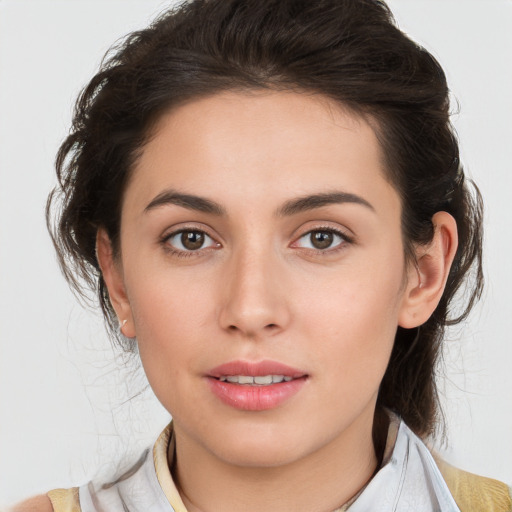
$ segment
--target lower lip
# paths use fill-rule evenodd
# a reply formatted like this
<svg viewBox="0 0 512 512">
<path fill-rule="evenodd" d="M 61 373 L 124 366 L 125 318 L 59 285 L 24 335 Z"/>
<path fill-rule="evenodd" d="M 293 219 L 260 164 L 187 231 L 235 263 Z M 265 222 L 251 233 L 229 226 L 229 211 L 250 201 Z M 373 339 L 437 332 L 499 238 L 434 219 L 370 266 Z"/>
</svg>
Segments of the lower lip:
<svg viewBox="0 0 512 512">
<path fill-rule="evenodd" d="M 207 380 L 214 394 L 224 403 L 236 409 L 250 411 L 259 411 L 272 409 L 281 405 L 297 393 L 302 388 L 306 381 L 306 377 L 297 378 L 287 382 L 283 382 L 265 386 L 256 386 L 235 384 L 209 377 Z"/>
</svg>

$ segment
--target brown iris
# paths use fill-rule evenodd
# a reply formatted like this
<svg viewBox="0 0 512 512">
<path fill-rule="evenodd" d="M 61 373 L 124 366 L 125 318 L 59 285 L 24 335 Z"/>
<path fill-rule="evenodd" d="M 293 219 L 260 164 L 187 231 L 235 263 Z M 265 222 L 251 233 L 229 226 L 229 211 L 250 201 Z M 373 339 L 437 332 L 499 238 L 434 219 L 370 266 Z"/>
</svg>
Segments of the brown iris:
<svg viewBox="0 0 512 512">
<path fill-rule="evenodd" d="M 334 240 L 334 233 L 327 231 L 315 231 L 310 234 L 311 245 L 317 249 L 325 249 L 329 248 L 332 244 Z"/>
<path fill-rule="evenodd" d="M 184 231 L 181 235 L 181 242 L 184 247 L 189 250 L 197 250 L 199 249 L 204 245 L 205 237 L 204 233 L 197 231 Z"/>
</svg>

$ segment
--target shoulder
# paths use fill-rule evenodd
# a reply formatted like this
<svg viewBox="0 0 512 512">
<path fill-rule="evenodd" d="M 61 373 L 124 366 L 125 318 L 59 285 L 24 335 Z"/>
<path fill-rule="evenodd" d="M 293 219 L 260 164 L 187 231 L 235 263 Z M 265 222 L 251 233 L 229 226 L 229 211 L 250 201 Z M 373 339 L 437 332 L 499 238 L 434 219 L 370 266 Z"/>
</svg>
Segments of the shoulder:
<svg viewBox="0 0 512 512">
<path fill-rule="evenodd" d="M 497 480 L 470 473 L 457 468 L 447 463 L 437 456 L 434 456 L 435 461 L 449 489 L 462 512 L 512 512 L 512 500 L 510 488 L 505 484 Z"/>
<path fill-rule="evenodd" d="M 39 495 L 26 500 L 20 503 L 9 509 L 5 512 L 54 512 L 52 504 L 48 496 L 46 495 Z"/>
<path fill-rule="evenodd" d="M 24 501 L 7 510 L 6 512 L 80 512 L 81 510 L 79 502 L 79 489 L 75 487 L 76 488 L 64 489 L 59 489 L 53 490 L 44 495 L 39 495 Z"/>
</svg>

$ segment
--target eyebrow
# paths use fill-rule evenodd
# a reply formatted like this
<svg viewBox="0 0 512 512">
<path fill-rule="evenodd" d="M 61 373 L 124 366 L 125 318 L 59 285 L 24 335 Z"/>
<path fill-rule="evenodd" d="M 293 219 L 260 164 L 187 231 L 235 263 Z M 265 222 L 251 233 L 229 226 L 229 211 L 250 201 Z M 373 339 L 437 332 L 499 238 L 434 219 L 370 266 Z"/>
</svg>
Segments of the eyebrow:
<svg viewBox="0 0 512 512">
<path fill-rule="evenodd" d="M 351 193 L 337 191 L 332 192 L 309 195 L 290 200 L 277 210 L 276 216 L 291 216 L 296 214 L 334 204 L 340 204 L 349 203 L 361 205 L 372 211 L 375 211 L 374 207 L 367 201 L 361 197 Z M 188 209 L 219 216 L 226 216 L 226 210 L 219 204 L 209 199 L 194 195 L 181 193 L 171 189 L 164 191 L 158 195 L 145 207 L 144 213 L 165 205 L 176 205 Z"/>
<path fill-rule="evenodd" d="M 184 208 L 214 215 L 221 216 L 226 215 L 225 209 L 217 203 L 211 200 L 195 195 L 181 193 L 174 190 L 166 190 L 158 195 L 148 204 L 144 210 L 145 213 L 161 206 L 173 204 Z"/>
<path fill-rule="evenodd" d="M 289 216 L 333 204 L 340 204 L 349 203 L 362 205 L 375 213 L 375 209 L 370 203 L 360 196 L 351 193 L 336 191 L 335 192 L 321 193 L 302 197 L 288 201 L 277 211 L 277 216 Z"/>
</svg>

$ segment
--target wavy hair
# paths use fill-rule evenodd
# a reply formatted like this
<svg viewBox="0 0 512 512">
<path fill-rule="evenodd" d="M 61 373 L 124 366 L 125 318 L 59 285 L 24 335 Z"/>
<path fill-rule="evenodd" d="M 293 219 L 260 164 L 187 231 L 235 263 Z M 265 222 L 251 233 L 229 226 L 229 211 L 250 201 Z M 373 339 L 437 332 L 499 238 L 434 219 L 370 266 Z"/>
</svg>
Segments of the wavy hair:
<svg viewBox="0 0 512 512">
<path fill-rule="evenodd" d="M 387 5 L 380 0 L 191 0 L 162 14 L 148 28 L 130 34 L 107 53 L 97 74 L 83 90 L 76 104 L 71 131 L 60 148 L 56 162 L 58 185 L 48 198 L 47 221 L 65 277 L 79 295 L 86 298 L 88 289 L 96 292 L 112 335 L 116 336 L 117 322 L 96 257 L 95 244 L 97 229 L 104 226 L 116 250 L 119 246 L 120 217 L 123 194 L 135 162 L 160 114 L 179 104 L 227 90 L 256 90 L 263 89 L 305 91 L 323 95 L 371 121 L 386 159 L 387 177 L 401 196 L 402 205 L 402 229 L 406 258 L 414 258 L 413 247 L 430 242 L 433 236 L 432 216 L 439 211 L 448 211 L 457 221 L 459 244 L 442 299 L 430 319 L 417 330 L 398 329 L 391 358 L 379 391 L 378 406 L 397 411 L 414 431 L 423 436 L 433 433 L 440 417 L 435 374 L 445 327 L 463 320 L 482 291 L 482 203 L 477 187 L 470 188 L 460 163 L 458 143 L 450 121 L 449 91 L 443 70 L 434 57 L 399 30 Z M 457 313 L 453 313 L 456 293 L 466 301 Z"/>
</svg>

